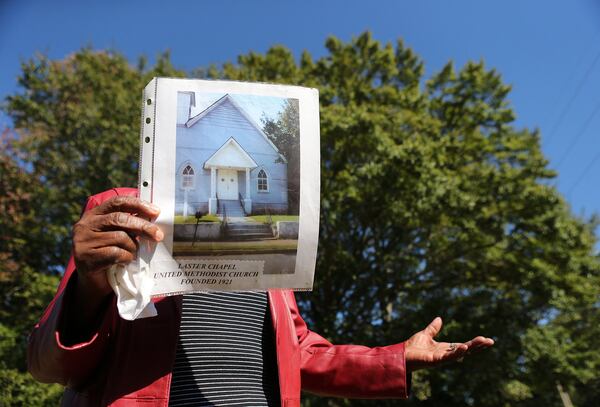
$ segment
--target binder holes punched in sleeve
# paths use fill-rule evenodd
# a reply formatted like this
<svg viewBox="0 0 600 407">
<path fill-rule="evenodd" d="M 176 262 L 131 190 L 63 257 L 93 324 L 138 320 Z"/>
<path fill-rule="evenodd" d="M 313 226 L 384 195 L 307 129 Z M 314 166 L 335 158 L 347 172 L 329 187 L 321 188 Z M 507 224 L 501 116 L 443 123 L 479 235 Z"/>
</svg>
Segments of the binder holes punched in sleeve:
<svg viewBox="0 0 600 407">
<path fill-rule="evenodd" d="M 147 99 L 146 103 L 147 101 L 147 105 L 151 105 L 152 103 L 151 99 Z"/>
<path fill-rule="evenodd" d="M 145 137 L 145 142 L 148 143 L 150 142 L 150 137 Z"/>
<path fill-rule="evenodd" d="M 146 123 L 149 124 L 151 123 L 151 118 L 147 117 L 146 119 Z"/>
<path fill-rule="evenodd" d="M 142 185 L 145 187 L 147 187 L 148 186 L 148 182 L 146 181 L 144 181 Z"/>
</svg>

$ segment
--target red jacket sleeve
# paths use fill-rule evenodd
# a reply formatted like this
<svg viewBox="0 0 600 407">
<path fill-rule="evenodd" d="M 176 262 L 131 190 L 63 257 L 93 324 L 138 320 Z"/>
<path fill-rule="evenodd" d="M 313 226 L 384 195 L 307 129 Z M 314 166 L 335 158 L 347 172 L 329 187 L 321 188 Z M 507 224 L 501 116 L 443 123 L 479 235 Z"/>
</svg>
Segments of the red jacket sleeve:
<svg viewBox="0 0 600 407">
<path fill-rule="evenodd" d="M 116 302 L 114 297 L 100 321 L 97 330 L 86 340 L 80 343 L 65 345 L 63 338 L 67 323 L 66 319 L 67 311 L 72 304 L 72 295 L 77 276 L 73 257 L 71 257 L 55 296 L 34 328 L 29 338 L 28 351 L 28 369 L 32 376 L 41 382 L 58 383 L 71 387 L 77 387 L 85 383 L 99 366 L 110 342 L 116 316 Z M 137 190 L 129 188 L 118 188 L 90 197 L 87 202 L 84 212 L 98 205 L 104 200 L 117 195 L 135 195 Z"/>
<path fill-rule="evenodd" d="M 289 292 L 287 300 L 291 311 L 299 343 L 301 356 L 301 382 L 303 390 L 322 395 L 355 398 L 408 398 L 410 383 L 410 375 L 406 370 L 404 347 L 404 343 L 381 347 L 369 347 L 354 345 L 334 345 L 316 333 L 309 330 L 305 322 L 300 315 L 293 293 Z"/>
</svg>

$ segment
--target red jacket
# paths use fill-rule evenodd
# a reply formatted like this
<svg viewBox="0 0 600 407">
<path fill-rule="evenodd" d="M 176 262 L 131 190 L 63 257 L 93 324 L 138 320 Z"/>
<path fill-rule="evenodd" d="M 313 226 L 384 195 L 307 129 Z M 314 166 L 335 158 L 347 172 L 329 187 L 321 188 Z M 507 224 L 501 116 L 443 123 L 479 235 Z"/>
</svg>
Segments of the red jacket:
<svg viewBox="0 0 600 407">
<path fill-rule="evenodd" d="M 138 405 L 167 407 L 168 403 L 171 375 L 179 332 L 181 309 L 181 296 L 176 296 L 154 299 L 159 316 L 131 321 L 121 319 L 118 315 L 114 298 L 95 333 L 85 342 L 71 346 L 61 344 L 61 335 L 65 327 L 65 311 L 71 304 L 72 284 L 75 266 L 71 258 L 55 296 L 30 336 L 28 354 L 29 371 L 39 381 L 60 383 L 67 386 L 63 399 L 63 406 L 129 406 Z M 275 336 L 281 401 L 283 407 L 300 406 L 300 389 L 323 395 L 362 398 L 406 398 L 408 390 L 403 343 L 384 347 L 371 348 L 352 345 L 334 345 L 308 329 L 299 313 L 293 292 L 288 290 L 269 290 L 268 295 Z M 93 196 L 88 200 L 85 211 L 116 195 L 137 195 L 137 190 L 129 188 L 117 188 Z"/>
</svg>

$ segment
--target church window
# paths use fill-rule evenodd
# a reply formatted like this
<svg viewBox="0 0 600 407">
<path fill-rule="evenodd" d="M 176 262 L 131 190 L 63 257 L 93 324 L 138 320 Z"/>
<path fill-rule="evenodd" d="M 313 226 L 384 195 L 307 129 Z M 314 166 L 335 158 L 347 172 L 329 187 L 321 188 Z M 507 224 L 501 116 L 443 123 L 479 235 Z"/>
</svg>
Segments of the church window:
<svg viewBox="0 0 600 407">
<path fill-rule="evenodd" d="M 258 191 L 261 192 L 268 192 L 268 178 L 266 172 L 262 169 L 261 169 L 258 174 Z"/>
<path fill-rule="evenodd" d="M 182 174 L 182 188 L 187 189 L 193 188 L 194 184 L 194 169 L 189 165 L 188 165 L 183 169 Z"/>
</svg>

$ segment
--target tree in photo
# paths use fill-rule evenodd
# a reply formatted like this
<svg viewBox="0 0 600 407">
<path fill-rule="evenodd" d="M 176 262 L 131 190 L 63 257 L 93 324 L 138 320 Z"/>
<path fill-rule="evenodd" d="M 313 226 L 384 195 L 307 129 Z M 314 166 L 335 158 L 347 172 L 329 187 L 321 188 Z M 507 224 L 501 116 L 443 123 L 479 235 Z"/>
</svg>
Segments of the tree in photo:
<svg viewBox="0 0 600 407">
<path fill-rule="evenodd" d="M 287 166 L 288 198 L 288 206 L 290 214 L 296 215 L 299 213 L 300 193 L 300 145 L 299 122 L 299 104 L 297 99 L 287 99 L 284 104 L 283 108 L 275 119 L 266 117 L 262 118 L 263 126 L 263 130 L 278 149 L 285 159 Z"/>
</svg>

